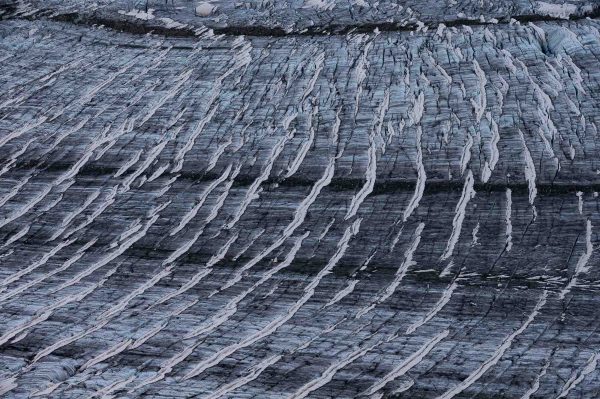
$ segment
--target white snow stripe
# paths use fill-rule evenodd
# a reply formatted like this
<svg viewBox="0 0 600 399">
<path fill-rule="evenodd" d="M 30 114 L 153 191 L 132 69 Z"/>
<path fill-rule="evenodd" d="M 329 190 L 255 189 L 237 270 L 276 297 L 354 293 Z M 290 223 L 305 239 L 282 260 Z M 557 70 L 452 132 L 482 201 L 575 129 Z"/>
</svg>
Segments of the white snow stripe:
<svg viewBox="0 0 600 399">
<path fill-rule="evenodd" d="M 330 259 L 327 264 L 312 280 L 304 289 L 304 295 L 293 305 L 289 308 L 285 314 L 275 319 L 262 329 L 236 344 L 231 345 L 217 352 L 205 360 L 193 367 L 183 378 L 185 380 L 196 377 L 209 368 L 214 366 L 238 350 L 251 345 L 259 341 L 273 333 L 295 315 L 303 305 L 311 299 L 315 292 L 316 288 L 324 277 L 330 273 L 344 255 L 349 245 L 350 240 L 358 233 L 362 219 L 358 218 L 346 230 L 344 234 L 338 243 L 336 252 Z"/>
<path fill-rule="evenodd" d="M 584 380 L 586 376 L 590 374 L 596 370 L 598 363 L 600 359 L 600 353 L 593 353 L 590 357 L 584 367 L 578 375 L 576 374 L 572 375 L 562 388 L 559 394 L 556 399 L 558 399 L 567 397 L 571 390 L 575 388 Z"/>
<path fill-rule="evenodd" d="M 440 260 L 447 260 L 452 254 L 460 236 L 464 219 L 466 215 L 466 208 L 469 202 L 475 195 L 473 176 L 471 170 L 469 170 L 466 178 L 461 197 L 456 207 L 455 216 L 453 220 L 453 228 L 445 250 Z"/>
<path fill-rule="evenodd" d="M 368 396 L 375 394 L 390 382 L 404 375 L 422 361 L 435 347 L 435 346 L 449 335 L 449 330 L 444 330 L 429 340 L 403 362 L 361 394 L 363 395 Z"/>
<path fill-rule="evenodd" d="M 530 399 L 532 395 L 536 393 L 539 390 L 540 384 L 541 379 L 545 376 L 549 367 L 551 363 L 551 359 L 548 359 L 542 368 L 539 374 L 537 375 L 531 388 L 526 391 L 520 399 Z"/>
<path fill-rule="evenodd" d="M 282 355 L 275 355 L 267 358 L 251 368 L 248 374 L 242 376 L 226 384 L 207 396 L 206 399 L 218 399 L 244 386 L 258 378 L 264 370 L 276 363 L 281 359 Z"/>
<path fill-rule="evenodd" d="M 235 273 L 233 277 L 226 282 L 220 289 L 223 290 L 228 288 L 240 281 L 244 272 L 255 265 L 283 244 L 305 220 L 309 208 L 315 201 L 322 189 L 330 184 L 334 174 L 336 157 L 331 157 L 323 175 L 313 186 L 309 194 L 299 205 L 294 214 L 294 219 L 288 224 L 279 238 L 272 244 L 249 261 Z"/>
<path fill-rule="evenodd" d="M 346 287 L 340 291 L 324 306 L 325 308 L 330 306 L 338 302 L 351 293 L 352 293 L 356 285 L 359 281 L 360 280 L 350 280 Z"/>
<path fill-rule="evenodd" d="M 511 346 L 514 339 L 525 331 L 539 313 L 543 306 L 545 305 L 548 293 L 544 290 L 535 307 L 526 320 L 518 329 L 508 336 L 494 352 L 490 358 L 485 361 L 482 365 L 475 370 L 464 380 L 459 384 L 438 397 L 438 399 L 450 399 L 463 392 L 483 376 L 488 370 L 494 366 Z"/>
<path fill-rule="evenodd" d="M 574 273 L 566 287 L 564 287 L 561 291 L 559 295 L 559 299 L 563 299 L 577 284 L 578 277 L 582 274 L 589 272 L 590 268 L 588 265 L 589 260 L 593 252 L 593 247 L 591 239 L 592 233 L 592 225 L 590 220 L 587 220 L 586 225 L 586 250 L 580 257 L 576 265 Z"/>
<path fill-rule="evenodd" d="M 536 172 L 535 165 L 531 156 L 530 152 L 528 148 L 522 131 L 519 128 L 518 130 L 523 146 L 523 154 L 525 161 L 525 165 L 524 170 L 525 178 L 528 183 L 529 197 L 529 201 L 532 206 L 537 195 L 536 178 Z"/>
<path fill-rule="evenodd" d="M 425 169 L 423 163 L 423 157 L 421 145 L 422 129 L 419 125 L 416 132 L 416 143 L 417 155 L 416 159 L 417 173 L 417 180 L 414 193 L 408 205 L 403 214 L 403 221 L 406 222 L 407 220 L 417 208 L 422 197 L 424 192 L 426 180 L 426 174 Z"/>
<path fill-rule="evenodd" d="M 379 294 L 377 298 L 370 304 L 364 307 L 356 314 L 355 318 L 360 318 L 371 310 L 377 305 L 385 301 L 394 294 L 395 291 L 405 276 L 410 266 L 414 265 L 413 256 L 420 242 L 422 232 L 425 226 L 425 223 L 420 223 L 415 230 L 413 240 L 404 254 L 404 260 L 398 268 L 392 281 L 386 288 L 383 293 Z"/>
<path fill-rule="evenodd" d="M 512 192 L 510 188 L 506 188 L 506 208 L 505 212 L 506 230 L 505 235 L 506 233 L 506 251 L 509 252 L 512 248 L 513 243 L 512 242 L 512 224 L 511 220 L 512 206 Z"/>
<path fill-rule="evenodd" d="M 323 372 L 320 376 L 315 379 L 310 381 L 301 387 L 287 398 L 291 399 L 302 399 L 309 395 L 309 394 L 330 382 L 338 371 L 350 364 L 359 358 L 364 356 L 371 350 L 383 342 L 379 342 L 363 348 L 359 348 L 355 350 L 338 362 L 334 363 Z"/>
<path fill-rule="evenodd" d="M 441 298 L 437 302 L 431 310 L 423 317 L 407 328 L 406 334 L 412 334 L 417 329 L 428 322 L 439 313 L 450 300 L 452 295 L 454 291 L 458 286 L 456 282 L 453 282 L 443 293 Z"/>
</svg>

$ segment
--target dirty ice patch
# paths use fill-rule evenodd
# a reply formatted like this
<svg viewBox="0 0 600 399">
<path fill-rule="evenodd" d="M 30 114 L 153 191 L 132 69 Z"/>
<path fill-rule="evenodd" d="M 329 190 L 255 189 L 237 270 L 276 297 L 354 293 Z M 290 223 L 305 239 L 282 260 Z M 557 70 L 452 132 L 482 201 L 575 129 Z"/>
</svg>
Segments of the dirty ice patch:
<svg viewBox="0 0 600 399">
<path fill-rule="evenodd" d="M 118 10 L 119 14 L 136 18 L 144 20 L 150 20 L 155 18 L 153 14 L 155 10 L 151 8 L 150 8 L 146 11 L 135 9 L 134 9 L 130 11 Z"/>
<path fill-rule="evenodd" d="M 328 11 L 332 10 L 335 6 L 335 1 L 329 0 L 306 0 L 305 3 L 304 8 L 314 8 L 321 11 Z"/>
<path fill-rule="evenodd" d="M 577 6 L 573 4 L 566 3 L 562 4 L 553 4 L 542 1 L 536 1 L 536 12 L 540 13 L 540 14 L 556 18 L 569 19 L 569 17 L 577 11 Z"/>
</svg>

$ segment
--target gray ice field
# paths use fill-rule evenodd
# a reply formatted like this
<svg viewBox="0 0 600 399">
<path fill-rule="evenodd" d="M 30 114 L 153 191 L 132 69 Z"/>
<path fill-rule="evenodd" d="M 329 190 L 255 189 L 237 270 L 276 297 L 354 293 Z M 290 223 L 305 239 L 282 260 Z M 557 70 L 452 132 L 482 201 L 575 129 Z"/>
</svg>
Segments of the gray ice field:
<svg viewBox="0 0 600 399">
<path fill-rule="evenodd" d="M 174 1 L 0 0 L 0 396 L 8 398 L 482 398 L 600 398 L 600 20 L 600 3 L 595 1 L 455 0 L 262 0 Z"/>
</svg>

